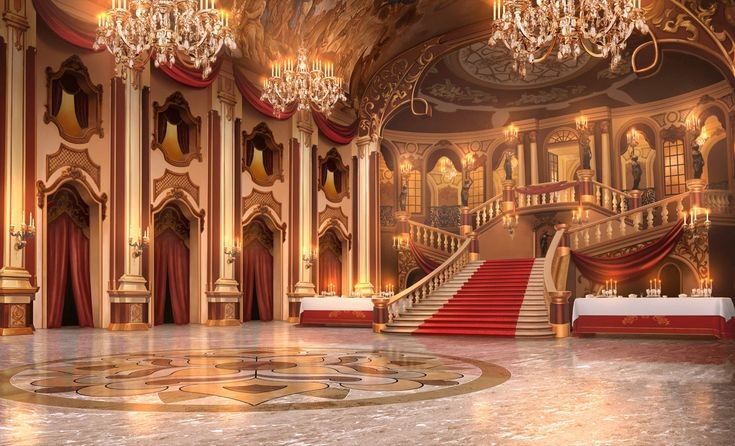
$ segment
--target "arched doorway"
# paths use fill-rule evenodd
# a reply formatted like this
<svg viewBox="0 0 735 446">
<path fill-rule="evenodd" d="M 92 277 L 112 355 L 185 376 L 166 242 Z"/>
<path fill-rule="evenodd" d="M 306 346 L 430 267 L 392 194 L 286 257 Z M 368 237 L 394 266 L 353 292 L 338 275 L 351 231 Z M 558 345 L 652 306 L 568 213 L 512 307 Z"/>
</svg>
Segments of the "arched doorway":
<svg viewBox="0 0 735 446">
<path fill-rule="evenodd" d="M 426 273 L 420 268 L 415 268 L 408 273 L 406 280 L 406 284 L 404 288 L 405 290 L 418 282 L 426 276 Z"/>
<path fill-rule="evenodd" d="M 272 321 L 274 316 L 274 234 L 262 217 L 256 217 L 243 228 L 242 271 L 243 313 L 243 322 L 254 320 Z"/>
<path fill-rule="evenodd" d="M 173 323 L 180 325 L 190 323 L 190 266 L 191 262 L 190 245 L 190 222 L 176 204 L 169 203 L 154 215 L 154 223 L 153 308 L 153 317 L 154 325 Z"/>
<path fill-rule="evenodd" d="M 75 188 L 68 184 L 62 186 L 47 198 L 46 270 L 47 274 L 46 304 L 47 328 L 59 328 L 64 326 L 94 327 L 92 298 L 90 252 L 90 208 L 81 197 Z"/>
<path fill-rule="evenodd" d="M 677 297 L 682 291 L 682 273 L 678 266 L 670 263 L 663 266 L 660 271 L 659 276 L 661 283 L 661 294 L 670 297 Z"/>
<path fill-rule="evenodd" d="M 333 229 L 328 229 L 319 239 L 319 257 L 318 292 L 331 291 L 338 296 L 342 295 L 345 274 L 343 274 L 344 270 L 343 254 L 346 248 L 342 237 Z"/>
</svg>

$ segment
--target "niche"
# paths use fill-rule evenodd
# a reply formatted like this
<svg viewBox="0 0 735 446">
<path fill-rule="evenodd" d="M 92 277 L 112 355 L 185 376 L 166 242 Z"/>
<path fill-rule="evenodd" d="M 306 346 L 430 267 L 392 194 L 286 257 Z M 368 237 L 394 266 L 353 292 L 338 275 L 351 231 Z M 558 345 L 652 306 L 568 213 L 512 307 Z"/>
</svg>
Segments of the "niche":
<svg viewBox="0 0 735 446">
<path fill-rule="evenodd" d="M 154 132 L 152 148 L 161 150 L 166 161 L 170 164 L 180 167 L 186 167 L 195 159 L 201 162 L 202 158 L 200 144 L 201 118 L 192 116 L 189 105 L 181 93 L 177 91 L 170 95 L 162 106 L 157 102 L 153 103 L 154 117 Z"/>
<path fill-rule="evenodd" d="M 67 141 L 77 144 L 83 144 L 88 142 L 94 134 L 103 136 L 101 113 L 102 105 L 102 85 L 94 85 L 91 80 L 87 69 L 78 56 L 74 55 L 63 62 L 58 71 L 53 71 L 50 66 L 46 68 L 47 82 L 47 101 L 44 121 L 47 125 L 50 121 L 57 126 L 60 136 Z"/>
<path fill-rule="evenodd" d="M 272 186 L 277 180 L 284 181 L 282 164 L 283 162 L 283 145 L 276 143 L 272 133 L 266 123 L 260 123 L 254 128 L 252 133 L 248 134 L 244 131 L 243 146 L 243 171 L 249 172 L 254 183 L 260 186 Z"/>
<path fill-rule="evenodd" d="M 324 193 L 326 198 L 332 202 L 339 202 L 344 198 L 349 196 L 349 167 L 343 164 L 341 157 L 336 148 L 332 148 L 328 152 L 325 157 L 319 157 L 318 161 L 320 177 L 319 182 L 319 187 Z"/>
</svg>

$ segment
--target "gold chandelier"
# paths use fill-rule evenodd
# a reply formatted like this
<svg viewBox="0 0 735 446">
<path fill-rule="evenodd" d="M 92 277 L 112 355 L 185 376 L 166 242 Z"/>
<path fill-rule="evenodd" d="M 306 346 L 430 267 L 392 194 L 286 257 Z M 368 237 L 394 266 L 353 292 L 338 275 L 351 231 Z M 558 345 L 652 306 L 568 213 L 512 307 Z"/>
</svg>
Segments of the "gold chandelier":
<svg viewBox="0 0 735 446">
<path fill-rule="evenodd" d="M 312 107 L 319 112 L 329 115 L 337 102 L 346 100 L 342 86 L 342 79 L 335 76 L 333 64 L 317 60 L 309 62 L 306 48 L 299 48 L 296 61 L 289 59 L 273 64 L 271 76 L 265 80 L 261 99 L 271 104 L 276 114 L 282 113 L 296 102 L 298 110 L 307 110 Z"/>
<path fill-rule="evenodd" d="M 513 59 L 513 69 L 525 78 L 528 65 L 544 61 L 556 47 L 559 61 L 571 58 L 576 59 L 584 51 L 593 57 L 602 58 L 611 57 L 611 69 L 616 68 L 622 60 L 622 53 L 632 32 L 636 29 L 646 35 L 649 31 L 639 0 L 494 0 L 493 9 L 493 31 L 489 40 L 491 45 L 501 42 L 508 48 Z"/>
<path fill-rule="evenodd" d="M 202 69 L 202 78 L 208 78 L 220 50 L 224 45 L 233 51 L 236 46 L 229 24 L 229 15 L 215 7 L 215 0 L 111 0 L 111 8 L 98 18 L 98 27 L 94 48 L 106 47 L 115 58 L 117 74 L 122 67 L 132 68 L 151 58 L 157 67 L 163 64 L 174 65 L 176 55 L 183 55 L 198 69 Z"/>
</svg>

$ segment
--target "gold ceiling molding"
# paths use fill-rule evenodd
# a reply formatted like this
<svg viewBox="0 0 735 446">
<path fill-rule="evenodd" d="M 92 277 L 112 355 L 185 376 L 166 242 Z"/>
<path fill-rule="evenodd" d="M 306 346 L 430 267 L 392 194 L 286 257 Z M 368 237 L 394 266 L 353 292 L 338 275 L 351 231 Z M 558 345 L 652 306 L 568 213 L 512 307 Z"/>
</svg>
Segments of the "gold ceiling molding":
<svg viewBox="0 0 735 446">
<path fill-rule="evenodd" d="M 275 197 L 272 191 L 265 192 L 255 189 L 254 188 L 250 194 L 242 198 L 242 212 L 244 217 L 252 208 L 260 208 L 264 207 L 269 208 L 276 214 L 280 221 L 282 218 L 282 205 Z"/>
<path fill-rule="evenodd" d="M 99 189 L 101 187 L 100 183 L 101 179 L 101 167 L 91 159 L 88 149 L 74 149 L 67 146 L 62 143 L 57 151 L 46 156 L 46 178 L 48 179 L 56 172 L 66 167 L 72 167 L 77 168 L 87 173 Z"/>
<path fill-rule="evenodd" d="M 195 201 L 196 205 L 199 205 L 199 187 L 191 179 L 188 173 L 176 173 L 166 169 L 164 175 L 154 180 L 154 201 L 167 189 L 177 189 L 188 193 Z"/>
</svg>

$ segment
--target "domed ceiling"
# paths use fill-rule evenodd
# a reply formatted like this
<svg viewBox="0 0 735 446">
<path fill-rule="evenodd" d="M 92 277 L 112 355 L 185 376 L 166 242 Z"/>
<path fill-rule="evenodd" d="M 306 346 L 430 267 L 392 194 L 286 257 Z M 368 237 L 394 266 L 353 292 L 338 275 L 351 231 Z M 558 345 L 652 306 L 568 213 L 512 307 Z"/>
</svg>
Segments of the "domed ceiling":
<svg viewBox="0 0 735 446">
<path fill-rule="evenodd" d="M 593 58 L 585 54 L 576 60 L 558 61 L 555 56 L 531 67 L 523 80 L 513 72 L 512 63 L 504 46 L 491 47 L 484 41 L 471 44 L 446 55 L 427 72 L 419 88 L 420 96 L 432 103 L 432 118 L 416 118 L 407 110 L 400 111 L 387 126 L 393 130 L 443 132 L 470 131 L 504 126 L 513 121 L 531 118 L 539 119 L 576 112 L 582 109 L 604 106 L 617 107 L 636 105 L 669 98 L 712 85 L 726 78 L 710 63 L 698 57 L 682 53 L 664 52 L 662 66 L 656 74 L 648 78 L 640 78 L 632 71 L 629 58 L 615 71 L 610 71 L 609 60 Z M 635 48 L 637 42 L 632 41 L 629 48 Z"/>
</svg>

